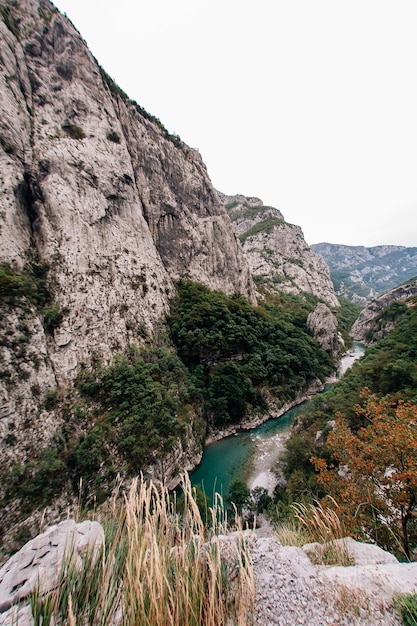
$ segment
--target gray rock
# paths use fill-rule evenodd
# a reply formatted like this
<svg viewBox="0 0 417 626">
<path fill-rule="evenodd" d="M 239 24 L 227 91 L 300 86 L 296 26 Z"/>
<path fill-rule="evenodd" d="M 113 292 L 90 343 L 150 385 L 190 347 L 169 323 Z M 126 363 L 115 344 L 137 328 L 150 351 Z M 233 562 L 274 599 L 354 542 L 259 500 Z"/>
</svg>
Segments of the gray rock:
<svg viewBox="0 0 417 626">
<path fill-rule="evenodd" d="M 350 333 L 354 339 L 368 345 L 387 336 L 392 330 L 395 323 L 391 320 L 385 320 L 381 323 L 376 323 L 376 319 L 383 309 L 395 302 L 400 301 L 405 301 L 413 296 L 417 295 L 417 278 L 410 281 L 393 289 L 379 297 L 371 301 L 362 311 L 353 325 L 351 329 Z"/>
<path fill-rule="evenodd" d="M 336 317 L 325 303 L 318 303 L 314 310 L 309 315 L 307 319 L 307 325 L 322 348 L 326 351 L 336 356 L 340 353 L 342 342 L 338 333 L 338 323 Z"/>
<path fill-rule="evenodd" d="M 48 266 L 47 284 L 62 318 L 56 327 L 45 333 L 42 312 L 23 297 L 19 306 L 2 305 L 0 313 L 0 333 L 9 339 L 0 346 L 3 375 L 0 381 L 0 406 L 14 407 L 13 415 L 3 407 L 0 428 L 0 465 L 5 472 L 13 465 L 29 460 L 50 444 L 60 424 L 54 410 L 44 408 L 45 392 L 58 387 L 69 388 L 81 366 L 90 363 L 93 356 L 107 363 L 131 345 L 141 345 L 154 334 L 174 292 L 173 282 L 187 277 L 228 293 L 239 292 L 256 302 L 250 271 L 223 205 L 210 180 L 199 153 L 168 133 L 157 120 L 128 99 L 100 68 L 77 30 L 51 3 L 28 0 L 7 4 L 13 29 L 0 19 L 0 54 L 2 69 L 0 84 L 0 181 L 1 189 L 0 260 L 22 268 L 28 259 L 38 259 Z M 178 459 L 185 467 L 196 452 L 186 449 Z"/>
<path fill-rule="evenodd" d="M 77 524 L 71 519 L 50 527 L 46 531 L 30 541 L 7 561 L 0 570 L 0 613 L 7 611 L 24 600 L 38 587 L 41 593 L 46 593 L 56 586 L 60 570 L 64 557 L 74 558 L 77 565 L 81 565 L 82 559 L 88 551 L 97 549 L 103 545 L 104 539 L 104 533 L 100 523 L 93 521 L 87 521 Z"/>
<path fill-rule="evenodd" d="M 252 273 L 271 291 L 281 291 L 294 294 L 305 293 L 313 294 L 325 302 L 330 308 L 339 307 L 339 303 L 333 287 L 328 266 L 322 257 L 316 254 L 306 242 L 300 227 L 286 222 L 281 212 L 273 207 L 264 206 L 259 198 L 248 198 L 242 195 L 228 196 L 220 194 L 231 218 L 234 231 L 241 242 Z"/>
</svg>

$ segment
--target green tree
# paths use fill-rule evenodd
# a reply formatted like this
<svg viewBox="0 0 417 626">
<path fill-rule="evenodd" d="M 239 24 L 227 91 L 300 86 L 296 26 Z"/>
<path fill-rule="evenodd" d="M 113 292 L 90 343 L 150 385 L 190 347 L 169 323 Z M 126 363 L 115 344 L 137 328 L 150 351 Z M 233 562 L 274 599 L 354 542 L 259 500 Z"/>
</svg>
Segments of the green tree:
<svg viewBox="0 0 417 626">
<path fill-rule="evenodd" d="M 250 500 L 251 494 L 250 490 L 245 481 L 239 478 L 236 478 L 230 483 L 228 495 L 227 495 L 226 499 L 228 503 L 235 506 L 239 514 L 241 514 L 243 509 L 250 506 Z"/>
</svg>

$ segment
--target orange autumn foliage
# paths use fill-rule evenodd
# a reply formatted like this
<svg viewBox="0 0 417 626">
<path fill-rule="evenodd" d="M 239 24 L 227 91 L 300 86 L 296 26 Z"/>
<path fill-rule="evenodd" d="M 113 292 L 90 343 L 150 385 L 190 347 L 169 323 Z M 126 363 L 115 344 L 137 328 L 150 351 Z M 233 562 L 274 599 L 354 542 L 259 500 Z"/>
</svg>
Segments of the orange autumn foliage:
<svg viewBox="0 0 417 626">
<path fill-rule="evenodd" d="M 317 481 L 339 504 L 345 524 L 353 536 L 372 539 L 388 548 L 393 548 L 395 536 L 405 555 L 409 558 L 416 538 L 415 518 L 417 505 L 417 406 L 409 402 L 394 403 L 388 398 L 379 398 L 365 389 L 362 393 L 363 404 L 355 409 L 367 424 L 354 434 L 341 414 L 337 415 L 334 428 L 327 437 L 326 446 L 336 464 L 329 466 L 324 459 L 313 458 L 312 461 L 318 473 Z"/>
</svg>

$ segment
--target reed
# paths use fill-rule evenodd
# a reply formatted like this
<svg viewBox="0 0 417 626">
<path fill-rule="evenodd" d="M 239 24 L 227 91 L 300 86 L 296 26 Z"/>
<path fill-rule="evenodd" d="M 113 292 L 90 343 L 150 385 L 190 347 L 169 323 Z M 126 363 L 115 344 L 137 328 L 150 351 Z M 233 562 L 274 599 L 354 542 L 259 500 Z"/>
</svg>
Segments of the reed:
<svg viewBox="0 0 417 626">
<path fill-rule="evenodd" d="M 209 525 L 203 523 L 188 477 L 184 477 L 182 482 L 185 504 L 180 515 L 177 511 L 176 502 L 165 487 L 135 479 L 120 506 L 120 498 L 114 501 L 111 513 L 105 525 L 106 539 L 104 547 L 86 554 L 80 567 L 69 550 L 63 563 L 57 588 L 46 595 L 36 592 L 32 595 L 31 602 L 35 626 L 54 624 L 101 626 L 119 624 L 123 626 L 216 626 L 227 624 L 241 626 L 253 623 L 254 579 L 249 547 L 241 530 L 226 539 L 227 518 L 220 498 L 210 510 L 211 518 Z"/>
<path fill-rule="evenodd" d="M 294 516 L 300 527 L 304 532 L 309 542 L 315 542 L 320 545 L 314 546 L 309 554 L 310 558 L 317 564 L 335 564 L 345 566 L 354 564 L 343 541 L 347 534 L 339 515 L 338 515 L 336 502 L 332 500 L 334 508 L 324 506 L 320 503 L 310 504 L 309 505 L 297 503 L 292 505 Z"/>
</svg>

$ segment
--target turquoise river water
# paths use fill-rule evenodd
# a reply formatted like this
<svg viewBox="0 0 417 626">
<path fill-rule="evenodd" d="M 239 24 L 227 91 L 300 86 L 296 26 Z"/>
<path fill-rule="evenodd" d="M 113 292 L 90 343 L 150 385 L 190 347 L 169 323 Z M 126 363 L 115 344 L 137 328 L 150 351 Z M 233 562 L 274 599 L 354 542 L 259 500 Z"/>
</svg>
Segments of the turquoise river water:
<svg viewBox="0 0 417 626">
<path fill-rule="evenodd" d="M 191 484 L 202 486 L 210 501 L 215 491 L 223 496 L 227 495 L 231 481 L 237 478 L 244 478 L 251 489 L 257 486 L 265 487 L 271 494 L 276 482 L 272 469 L 285 446 L 285 440 L 288 436 L 294 417 L 305 409 L 307 401 L 293 408 L 280 417 L 271 419 L 255 429 L 248 431 L 240 431 L 234 435 L 225 438 L 206 447 L 200 465 L 190 474 Z M 338 373 L 339 378 L 353 362 L 363 354 L 364 348 L 363 344 L 355 343 L 353 352 L 348 354 L 342 358 Z"/>
</svg>

